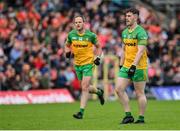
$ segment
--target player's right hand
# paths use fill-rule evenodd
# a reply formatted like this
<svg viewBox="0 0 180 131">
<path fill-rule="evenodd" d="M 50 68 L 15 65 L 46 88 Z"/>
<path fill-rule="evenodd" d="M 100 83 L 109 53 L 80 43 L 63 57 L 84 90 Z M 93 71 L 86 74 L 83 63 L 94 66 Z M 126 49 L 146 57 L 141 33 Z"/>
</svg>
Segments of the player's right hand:
<svg viewBox="0 0 180 131">
<path fill-rule="evenodd" d="M 129 77 L 133 77 L 135 73 L 136 69 L 136 66 L 135 65 L 131 65 L 130 69 L 129 67 L 128 75 Z"/>
</svg>

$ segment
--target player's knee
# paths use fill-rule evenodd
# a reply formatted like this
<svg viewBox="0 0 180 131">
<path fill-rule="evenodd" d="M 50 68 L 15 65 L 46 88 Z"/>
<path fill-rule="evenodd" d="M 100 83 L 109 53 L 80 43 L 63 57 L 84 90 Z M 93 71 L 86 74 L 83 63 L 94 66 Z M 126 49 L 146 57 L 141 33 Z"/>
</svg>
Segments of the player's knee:
<svg viewBox="0 0 180 131">
<path fill-rule="evenodd" d="M 116 89 L 115 87 L 115 92 L 120 95 L 124 92 L 124 89 L 120 88 L 122 87 L 117 87 Z"/>
<path fill-rule="evenodd" d="M 115 91 L 118 95 L 119 91 L 119 88 L 115 88 Z"/>
<path fill-rule="evenodd" d="M 89 84 L 86 82 L 82 82 L 82 91 L 88 91 Z"/>
<path fill-rule="evenodd" d="M 139 97 L 145 96 L 145 95 L 144 91 L 136 90 L 135 93 L 136 91 L 136 96 Z"/>
<path fill-rule="evenodd" d="M 88 87 L 86 86 L 83 87 L 82 85 L 82 91 L 88 91 Z"/>
<path fill-rule="evenodd" d="M 88 86 L 87 82 L 82 82 L 81 86 L 83 87 L 83 88 Z"/>
</svg>

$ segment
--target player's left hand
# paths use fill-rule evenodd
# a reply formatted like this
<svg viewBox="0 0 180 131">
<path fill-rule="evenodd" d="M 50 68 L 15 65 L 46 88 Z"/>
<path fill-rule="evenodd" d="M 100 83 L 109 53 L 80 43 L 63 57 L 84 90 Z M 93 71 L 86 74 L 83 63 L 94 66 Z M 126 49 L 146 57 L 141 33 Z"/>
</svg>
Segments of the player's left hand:
<svg viewBox="0 0 180 131">
<path fill-rule="evenodd" d="M 100 66 L 100 57 L 98 57 L 94 60 L 94 64 L 98 66 L 99 64 Z"/>
<path fill-rule="evenodd" d="M 136 66 L 135 65 L 131 65 L 130 69 L 129 67 L 128 75 L 129 77 L 133 77 L 135 73 L 136 69 Z"/>
</svg>

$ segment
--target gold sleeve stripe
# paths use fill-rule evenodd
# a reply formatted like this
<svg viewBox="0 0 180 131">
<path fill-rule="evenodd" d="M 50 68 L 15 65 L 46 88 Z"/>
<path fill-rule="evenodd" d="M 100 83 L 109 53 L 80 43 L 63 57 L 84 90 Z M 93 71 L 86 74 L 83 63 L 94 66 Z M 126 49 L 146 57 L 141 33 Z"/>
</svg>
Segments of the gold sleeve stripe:
<svg viewBox="0 0 180 131">
<path fill-rule="evenodd" d="M 138 43 L 138 45 L 147 45 L 147 40 L 139 40 Z"/>
</svg>

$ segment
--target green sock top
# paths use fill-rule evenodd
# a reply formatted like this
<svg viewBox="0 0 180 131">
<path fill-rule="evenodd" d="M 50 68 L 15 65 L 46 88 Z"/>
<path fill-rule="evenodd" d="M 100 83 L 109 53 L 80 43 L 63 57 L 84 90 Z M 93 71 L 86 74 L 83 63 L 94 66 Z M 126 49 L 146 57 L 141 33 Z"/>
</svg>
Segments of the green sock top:
<svg viewBox="0 0 180 131">
<path fill-rule="evenodd" d="M 80 108 L 80 111 L 83 115 L 84 113 L 84 108 Z"/>
<path fill-rule="evenodd" d="M 125 115 L 128 116 L 132 116 L 131 112 L 125 112 Z"/>
<path fill-rule="evenodd" d="M 102 94 L 101 90 L 98 89 L 96 93 L 98 96 Z"/>
<path fill-rule="evenodd" d="M 144 116 L 140 115 L 139 115 L 138 119 L 140 120 L 144 120 Z"/>
</svg>

